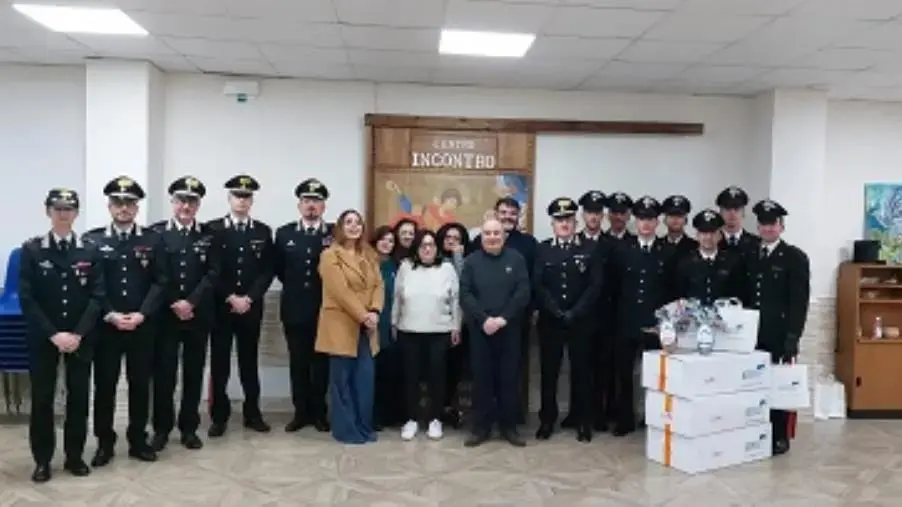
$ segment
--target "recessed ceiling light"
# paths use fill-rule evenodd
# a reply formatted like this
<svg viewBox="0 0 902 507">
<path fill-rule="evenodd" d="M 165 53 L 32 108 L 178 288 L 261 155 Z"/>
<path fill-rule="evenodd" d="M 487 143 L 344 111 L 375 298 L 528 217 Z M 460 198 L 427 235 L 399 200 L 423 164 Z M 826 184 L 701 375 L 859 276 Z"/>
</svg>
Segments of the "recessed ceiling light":
<svg viewBox="0 0 902 507">
<path fill-rule="evenodd" d="M 13 4 L 14 9 L 38 23 L 55 32 L 74 34 L 136 35 L 145 36 L 149 33 L 122 11 L 117 9 L 25 4 Z"/>
<path fill-rule="evenodd" d="M 517 58 L 524 57 L 536 38 L 534 34 L 451 30 L 442 30 L 440 39 L 439 50 L 440 54 Z"/>
</svg>

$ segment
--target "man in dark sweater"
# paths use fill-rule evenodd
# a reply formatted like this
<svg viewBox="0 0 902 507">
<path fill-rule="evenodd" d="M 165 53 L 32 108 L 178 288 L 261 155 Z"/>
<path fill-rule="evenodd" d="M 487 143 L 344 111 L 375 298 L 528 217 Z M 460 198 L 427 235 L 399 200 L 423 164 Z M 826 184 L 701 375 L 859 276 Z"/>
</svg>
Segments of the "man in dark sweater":
<svg viewBox="0 0 902 507">
<path fill-rule="evenodd" d="M 486 221 L 482 228 L 481 248 L 466 258 L 460 279 L 460 301 L 470 333 L 471 365 L 473 376 L 473 419 L 472 435 L 464 445 L 474 448 L 489 439 L 495 415 L 502 435 L 511 445 L 522 447 L 526 444 L 517 431 L 518 411 L 517 381 L 520 363 L 524 315 L 530 303 L 531 291 L 528 268 L 523 256 L 513 249 L 505 246 L 505 233 L 501 223 L 495 219 Z"/>
<path fill-rule="evenodd" d="M 534 263 L 538 243 L 533 235 L 519 230 L 520 216 L 522 212 L 520 203 L 512 197 L 502 197 L 497 200 L 495 206 L 495 217 L 502 225 L 506 239 L 505 246 L 516 251 L 522 255 L 526 263 L 529 278 L 532 285 Z M 523 424 L 528 410 L 529 382 L 529 341 L 533 325 L 534 294 L 530 296 L 530 307 L 523 314 L 523 319 L 520 326 L 521 340 L 521 355 L 518 370 L 518 402 L 519 408 L 518 423 Z M 474 250 L 479 250 L 481 245 L 482 233 L 474 239 Z"/>
</svg>

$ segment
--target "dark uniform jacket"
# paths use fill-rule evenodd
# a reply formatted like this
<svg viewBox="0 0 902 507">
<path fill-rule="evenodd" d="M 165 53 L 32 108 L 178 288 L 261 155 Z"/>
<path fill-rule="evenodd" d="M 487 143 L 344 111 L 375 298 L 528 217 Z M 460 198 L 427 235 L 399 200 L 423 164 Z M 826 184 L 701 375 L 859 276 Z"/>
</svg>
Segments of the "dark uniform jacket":
<svg viewBox="0 0 902 507">
<path fill-rule="evenodd" d="M 100 320 L 105 303 L 104 277 L 97 251 L 92 245 L 87 245 L 75 235 L 70 239 L 71 245 L 67 251 L 61 251 L 51 233 L 27 240 L 22 247 L 20 261 L 20 302 L 27 327 L 28 339 L 32 341 L 48 340 L 58 332 L 71 332 L 87 340 Z"/>
<path fill-rule="evenodd" d="M 280 317 L 284 324 L 308 324 L 317 320 L 322 300 L 322 283 L 318 270 L 319 259 L 323 250 L 331 244 L 333 225 L 323 222 L 309 233 L 301 221 L 296 221 L 281 226 L 275 233 L 274 264 L 274 271 L 282 286 L 281 292 Z"/>
<path fill-rule="evenodd" d="M 674 248 L 679 258 L 681 258 L 698 250 L 698 241 L 684 234 L 680 238 L 677 242 L 671 241 L 669 237 L 665 235 L 666 236 L 660 238 Z"/>
<path fill-rule="evenodd" d="M 603 276 L 603 266 L 594 255 L 596 245 L 590 240 L 583 240 L 578 236 L 568 243 L 563 243 L 557 239 L 547 239 L 538 244 L 533 272 L 534 292 L 541 323 L 552 323 L 562 320 L 567 315 L 567 323 L 583 321 L 592 316 L 600 293 Z"/>
<path fill-rule="evenodd" d="M 217 238 L 216 243 L 220 245 L 221 252 L 220 259 L 221 266 L 216 291 L 216 304 L 224 304 L 225 299 L 232 294 L 250 297 L 255 307 L 261 304 L 272 282 L 275 268 L 274 263 L 275 259 L 271 227 L 262 222 L 248 218 L 244 232 L 239 230 L 231 217 L 227 216 L 210 221 L 207 225 Z"/>
<path fill-rule="evenodd" d="M 162 236 L 165 262 L 169 278 L 164 297 L 164 312 L 172 312 L 168 308 L 173 302 L 184 299 L 194 306 L 194 319 L 185 322 L 186 325 L 209 325 L 212 321 L 213 300 L 214 290 L 217 285 L 220 271 L 220 248 L 216 244 L 216 239 L 210 228 L 196 222 L 183 232 L 173 219 L 152 224 L 151 228 Z"/>
<path fill-rule="evenodd" d="M 735 252 L 718 250 L 712 260 L 705 259 L 698 249 L 681 257 L 678 262 L 676 280 L 676 298 L 697 299 L 704 305 L 712 305 L 717 299 L 728 298 L 743 299 L 745 292 L 744 284 L 746 277 L 745 269 L 742 263 L 742 256 Z"/>
<path fill-rule="evenodd" d="M 717 247 L 722 250 L 728 250 L 737 249 L 743 253 L 746 253 L 750 251 L 755 251 L 760 243 L 760 237 L 743 229 L 739 238 L 739 242 L 738 246 L 731 246 L 728 242 L 727 234 L 723 231 L 723 235 Z"/>
<path fill-rule="evenodd" d="M 601 284 L 596 298 L 595 311 L 595 321 L 602 336 L 614 336 L 618 331 L 616 323 L 616 281 L 618 273 L 613 269 L 614 265 L 611 261 L 615 246 L 622 239 L 618 239 L 603 232 L 594 239 L 588 236 L 585 231 L 581 231 L 578 236 L 589 245 L 593 245 L 593 263 L 601 274 Z"/>
<path fill-rule="evenodd" d="M 613 270 L 618 273 L 616 294 L 618 323 L 621 336 L 629 339 L 640 334 L 643 328 L 648 328 L 656 325 L 655 311 L 675 298 L 676 253 L 674 248 L 659 239 L 655 239 L 649 252 L 644 252 L 637 237 L 617 242 L 611 261 Z"/>
<path fill-rule="evenodd" d="M 165 292 L 169 281 L 164 247 L 161 234 L 138 225 L 133 226 L 126 239 L 120 238 L 118 229 L 110 226 L 89 230 L 83 237 L 85 243 L 95 246 L 103 268 L 107 296 L 103 310 L 105 315 L 111 312 L 127 313 L 138 312 L 144 315 L 147 320 L 153 318 L 162 307 L 165 299 Z"/>
<path fill-rule="evenodd" d="M 750 308 L 759 310 L 758 348 L 782 356 L 784 345 L 787 340 L 793 340 L 797 343 L 803 333 L 807 317 L 810 292 L 810 266 L 808 257 L 802 250 L 781 240 L 767 257 L 762 257 L 759 251 L 751 251 L 746 254 L 747 291 L 743 300 L 744 305 Z"/>
</svg>

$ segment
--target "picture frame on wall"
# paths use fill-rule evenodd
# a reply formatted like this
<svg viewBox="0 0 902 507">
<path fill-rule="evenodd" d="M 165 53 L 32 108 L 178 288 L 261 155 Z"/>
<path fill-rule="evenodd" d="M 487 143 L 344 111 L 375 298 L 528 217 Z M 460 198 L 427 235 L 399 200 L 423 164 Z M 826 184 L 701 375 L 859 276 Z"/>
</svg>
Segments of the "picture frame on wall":
<svg viewBox="0 0 902 507">
<path fill-rule="evenodd" d="M 867 183 L 864 187 L 864 238 L 879 241 L 881 245 L 879 259 L 892 264 L 902 264 L 902 183 Z"/>
</svg>

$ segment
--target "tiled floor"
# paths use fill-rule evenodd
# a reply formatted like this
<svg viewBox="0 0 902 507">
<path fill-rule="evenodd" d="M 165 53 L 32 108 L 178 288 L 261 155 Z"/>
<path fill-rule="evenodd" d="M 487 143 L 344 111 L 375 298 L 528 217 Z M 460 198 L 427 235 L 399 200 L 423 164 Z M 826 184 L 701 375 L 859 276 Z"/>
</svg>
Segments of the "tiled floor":
<svg viewBox="0 0 902 507">
<path fill-rule="evenodd" d="M 692 477 L 645 462 L 641 435 L 621 440 L 603 434 L 590 444 L 578 444 L 569 433 L 559 433 L 549 442 L 530 441 L 526 449 L 516 449 L 497 441 L 476 449 L 464 449 L 461 434 L 449 433 L 443 441 L 402 442 L 394 431 L 383 434 L 379 443 L 356 447 L 342 446 L 310 429 L 290 436 L 280 431 L 285 418 L 272 417 L 276 430 L 268 435 L 247 434 L 234 427 L 226 438 L 211 442 L 201 451 L 191 452 L 173 445 L 156 464 L 135 463 L 120 455 L 112 465 L 85 478 L 73 478 L 57 470 L 53 482 L 38 487 L 29 482 L 31 467 L 24 426 L 0 426 L 0 506 L 38 505 L 63 506 L 145 505 L 150 506 L 319 506 L 324 505 L 381 507 L 402 506 L 521 507 L 644 506 L 771 506 L 776 507 L 899 506 L 902 495 L 902 422 L 823 422 L 802 424 L 792 452 L 785 457 Z"/>
</svg>

